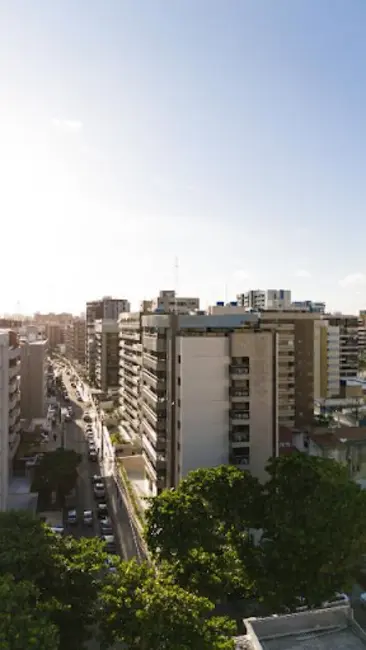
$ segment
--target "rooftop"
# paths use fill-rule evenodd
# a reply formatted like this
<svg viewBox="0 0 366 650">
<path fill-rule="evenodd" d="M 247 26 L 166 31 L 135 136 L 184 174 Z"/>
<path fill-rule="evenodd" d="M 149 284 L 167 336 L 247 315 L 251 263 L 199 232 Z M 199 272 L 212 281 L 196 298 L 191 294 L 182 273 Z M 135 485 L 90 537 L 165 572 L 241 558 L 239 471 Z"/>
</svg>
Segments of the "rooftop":
<svg viewBox="0 0 366 650">
<path fill-rule="evenodd" d="M 252 619 L 245 620 L 247 636 L 238 639 L 237 650 L 361 650 L 366 648 L 366 634 L 353 619 L 353 610 L 347 606 L 338 606 L 327 609 L 313 610 L 301 613 L 281 616 Z"/>
</svg>

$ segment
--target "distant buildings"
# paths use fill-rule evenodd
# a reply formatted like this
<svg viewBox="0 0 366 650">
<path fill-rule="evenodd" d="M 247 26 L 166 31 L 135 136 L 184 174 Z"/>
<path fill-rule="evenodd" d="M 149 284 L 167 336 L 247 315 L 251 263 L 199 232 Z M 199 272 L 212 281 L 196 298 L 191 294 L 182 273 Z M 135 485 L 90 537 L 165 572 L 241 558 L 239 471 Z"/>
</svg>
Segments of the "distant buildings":
<svg viewBox="0 0 366 650">
<path fill-rule="evenodd" d="M 100 300 L 92 301 L 86 303 L 86 331 L 85 354 L 86 369 L 89 382 L 94 386 L 96 379 L 96 348 L 95 325 L 95 321 L 104 319 L 117 321 L 120 314 L 126 312 L 130 312 L 130 303 L 125 299 L 117 299 L 109 297 L 105 297 Z"/>
<path fill-rule="evenodd" d="M 86 336 L 86 323 L 85 319 L 79 318 L 74 318 L 72 322 L 65 327 L 64 335 L 65 345 L 65 354 L 70 361 L 75 361 L 83 365 L 85 364 Z"/>
<path fill-rule="evenodd" d="M 33 340 L 21 339 L 20 372 L 20 378 L 21 400 L 20 402 L 22 418 L 28 420 L 45 417 L 47 406 L 47 362 L 48 344 L 46 340 Z"/>
</svg>

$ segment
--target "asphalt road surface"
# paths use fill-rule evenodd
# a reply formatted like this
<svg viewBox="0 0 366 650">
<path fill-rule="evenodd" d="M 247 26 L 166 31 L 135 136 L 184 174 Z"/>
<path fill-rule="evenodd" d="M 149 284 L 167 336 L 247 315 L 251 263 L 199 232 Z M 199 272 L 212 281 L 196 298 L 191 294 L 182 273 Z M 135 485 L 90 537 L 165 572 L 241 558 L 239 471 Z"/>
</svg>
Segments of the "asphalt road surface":
<svg viewBox="0 0 366 650">
<path fill-rule="evenodd" d="M 77 510 L 80 524 L 69 529 L 72 534 L 79 536 L 91 536 L 100 534 L 98 522 L 96 516 L 96 502 L 94 498 L 91 478 L 95 474 L 103 475 L 106 489 L 106 501 L 109 507 L 109 514 L 112 520 L 117 547 L 122 557 L 126 560 L 143 557 L 138 538 L 129 517 L 125 502 L 121 497 L 115 483 L 113 475 L 99 466 L 99 462 L 91 462 L 88 458 L 88 445 L 84 436 L 84 430 L 85 424 L 83 420 L 84 413 L 87 409 L 83 403 L 77 402 L 75 395 L 75 391 L 71 386 L 69 377 L 64 373 L 63 377 L 74 411 L 74 420 L 65 423 L 65 434 L 64 439 L 66 448 L 74 450 L 82 455 L 82 461 L 78 468 L 79 474 L 77 489 Z M 86 527 L 82 525 L 82 517 L 83 511 L 88 509 L 92 510 L 94 515 L 94 527 Z M 105 468 L 109 464 L 105 462 Z"/>
</svg>

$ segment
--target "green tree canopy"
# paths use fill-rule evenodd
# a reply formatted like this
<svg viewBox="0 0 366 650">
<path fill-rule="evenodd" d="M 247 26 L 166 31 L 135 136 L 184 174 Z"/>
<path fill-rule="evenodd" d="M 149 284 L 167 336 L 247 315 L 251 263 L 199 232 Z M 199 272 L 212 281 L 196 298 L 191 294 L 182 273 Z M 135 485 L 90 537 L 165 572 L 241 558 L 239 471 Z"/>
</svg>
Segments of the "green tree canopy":
<svg viewBox="0 0 366 650">
<path fill-rule="evenodd" d="M 57 626 L 52 623 L 47 609 L 40 599 L 40 592 L 32 583 L 24 581 L 17 582 L 12 575 L 2 575 L 0 579 L 0 650 L 57 650 L 59 646 L 59 638 Z"/>
<path fill-rule="evenodd" d="M 118 641 L 124 643 L 131 650 L 232 650 L 234 646 L 233 636 L 234 626 L 224 618 L 209 618 L 214 606 L 209 601 L 184 590 L 163 574 L 158 575 L 146 564 L 139 565 L 134 561 L 120 563 L 116 573 L 112 575 L 101 591 L 100 627 L 102 647 L 108 647 Z"/>
<path fill-rule="evenodd" d="M 355 482 L 349 479 L 347 467 L 332 460 L 298 454 L 272 459 L 268 465 L 269 480 L 264 488 L 267 494 L 261 546 L 263 553 L 263 574 L 261 587 L 266 599 L 276 608 L 295 606 L 297 597 L 303 597 L 309 605 L 317 605 L 333 596 L 336 591 L 344 591 L 349 587 L 361 555 L 366 552 L 366 495 Z"/>
<path fill-rule="evenodd" d="M 56 492 L 61 501 L 75 487 L 78 475 L 78 466 L 82 459 L 81 455 L 70 449 L 60 448 L 44 455 L 40 463 L 35 468 L 34 479 L 32 489 L 37 492 L 44 491 L 49 494 Z"/>
<path fill-rule="evenodd" d="M 249 529 L 260 525 L 263 507 L 261 495 L 262 489 L 257 480 L 248 473 L 230 466 L 222 466 L 217 468 L 196 470 L 188 475 L 175 490 L 165 491 L 151 501 L 151 506 L 146 513 L 146 539 L 150 550 L 157 561 L 169 561 L 172 572 L 181 586 L 195 590 L 199 593 L 216 601 L 239 592 L 246 595 L 252 588 L 252 581 L 248 574 L 247 567 L 253 563 L 254 548 L 248 535 Z M 237 550 L 239 546 L 242 552 L 239 558 Z"/>
<path fill-rule="evenodd" d="M 60 635 L 60 648 L 67 650 L 80 650 L 85 639 L 89 638 L 91 625 L 93 624 L 103 567 L 106 557 L 102 543 L 97 538 L 87 539 L 62 538 L 56 535 L 44 524 L 27 513 L 21 512 L 0 513 L 0 575 L 11 574 L 16 581 L 32 582 L 39 593 L 39 600 L 47 606 L 50 618 L 58 627 Z"/>
</svg>

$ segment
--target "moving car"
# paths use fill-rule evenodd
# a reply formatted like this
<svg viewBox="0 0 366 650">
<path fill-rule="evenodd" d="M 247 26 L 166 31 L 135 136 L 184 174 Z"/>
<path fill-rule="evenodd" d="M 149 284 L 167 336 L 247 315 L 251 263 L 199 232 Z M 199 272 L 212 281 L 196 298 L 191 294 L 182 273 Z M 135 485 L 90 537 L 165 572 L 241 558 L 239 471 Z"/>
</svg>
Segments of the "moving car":
<svg viewBox="0 0 366 650">
<path fill-rule="evenodd" d="M 93 512 L 90 510 L 84 510 L 83 515 L 83 524 L 86 526 L 92 526 L 93 524 Z"/>
<path fill-rule="evenodd" d="M 101 538 L 103 542 L 104 542 L 106 546 L 106 550 L 110 553 L 116 553 L 116 548 L 115 537 L 112 535 L 103 535 Z"/>
<path fill-rule="evenodd" d="M 84 422 L 91 423 L 92 423 L 92 419 L 90 415 L 87 413 L 85 413 L 83 418 Z"/>
<path fill-rule="evenodd" d="M 89 451 L 89 455 L 88 453 L 89 459 L 90 461 L 95 462 L 99 459 L 98 458 L 97 451 L 94 449 L 90 450 Z"/>
<path fill-rule="evenodd" d="M 76 525 L 77 523 L 77 513 L 75 509 L 71 509 L 73 510 L 69 510 L 67 514 L 67 523 L 70 525 Z"/>
<path fill-rule="evenodd" d="M 102 483 L 95 483 L 94 486 L 94 496 L 98 499 L 104 499 L 105 497 L 105 491 L 104 484 Z"/>
<path fill-rule="evenodd" d="M 97 507 L 97 515 L 99 519 L 106 519 L 108 516 L 108 507 L 106 503 L 104 502 L 100 503 L 99 503 Z"/>
<path fill-rule="evenodd" d="M 93 485 L 97 483 L 103 483 L 103 478 L 99 475 L 95 474 L 92 478 L 92 481 Z"/>
<path fill-rule="evenodd" d="M 105 517 L 105 518 L 100 520 L 100 524 L 101 532 L 102 535 L 112 535 L 113 533 L 113 528 L 111 519 L 109 517 Z"/>
</svg>

